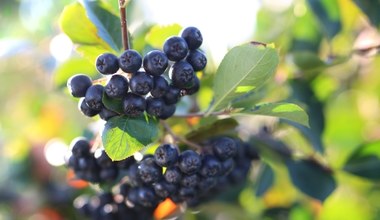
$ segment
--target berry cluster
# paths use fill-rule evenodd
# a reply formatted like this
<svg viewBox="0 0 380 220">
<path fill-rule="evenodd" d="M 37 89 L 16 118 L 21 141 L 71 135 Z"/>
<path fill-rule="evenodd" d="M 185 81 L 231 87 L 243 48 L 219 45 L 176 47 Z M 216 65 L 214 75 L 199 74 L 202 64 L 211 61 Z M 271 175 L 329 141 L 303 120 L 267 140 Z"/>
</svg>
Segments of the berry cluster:
<svg viewBox="0 0 380 220">
<path fill-rule="evenodd" d="M 119 57 L 110 53 L 101 54 L 96 61 L 96 67 L 99 72 L 104 75 L 111 75 L 106 85 L 97 84 L 93 84 L 91 78 L 83 74 L 78 74 L 71 77 L 68 81 L 68 87 L 73 97 L 82 98 L 79 103 L 79 108 L 84 115 L 92 117 L 98 114 L 103 120 L 107 120 L 117 115 L 125 115 L 131 117 L 136 117 L 142 115 L 145 111 L 150 115 L 162 119 L 166 119 L 172 116 L 176 109 L 176 104 L 182 96 L 195 94 L 200 89 L 200 83 L 198 78 L 194 72 L 204 70 L 207 63 L 206 56 L 199 49 L 203 41 L 202 35 L 198 29 L 194 27 L 188 27 L 182 31 L 181 36 L 173 36 L 167 39 L 163 46 L 163 51 L 159 50 L 153 50 L 149 52 L 143 57 L 136 51 L 132 49 L 125 50 Z M 105 105 L 103 100 L 105 95 L 110 99 L 120 103 L 122 109 L 118 112 L 114 109 L 108 109 Z M 119 72 L 129 73 L 124 74 Z"/>
<path fill-rule="evenodd" d="M 68 166 L 74 171 L 77 178 L 90 182 L 95 183 L 99 183 L 112 182 L 116 180 L 121 172 L 126 169 L 135 162 L 133 157 L 131 157 L 121 161 L 113 162 L 108 156 L 104 150 L 99 148 L 95 152 L 91 152 L 90 143 L 86 140 L 82 138 L 77 138 L 72 141 L 70 145 L 71 153 L 68 159 Z"/>
<path fill-rule="evenodd" d="M 189 207 L 193 207 L 212 198 L 230 186 L 239 183 L 244 182 L 251 166 L 251 160 L 258 159 L 257 151 L 249 145 L 238 140 L 227 137 L 219 137 L 207 141 L 202 149 L 198 152 L 191 150 L 187 150 L 180 152 L 177 146 L 170 144 L 164 144 L 159 146 L 153 155 L 149 154 L 144 156 L 140 162 L 130 158 L 128 163 L 123 162 L 126 175 L 119 187 L 118 193 L 109 196 L 108 203 L 100 202 L 95 205 L 89 200 L 81 205 L 80 208 L 86 207 L 89 211 L 84 212 L 88 217 L 103 215 L 105 209 L 109 209 L 113 217 L 109 219 L 120 219 L 118 213 L 120 209 L 131 214 L 142 211 L 146 212 L 154 210 L 160 202 L 168 198 L 177 203 L 181 203 L 185 202 Z M 99 164 L 110 166 L 114 163 L 120 163 L 99 158 L 97 160 L 101 171 L 105 168 Z M 100 175 L 101 179 L 115 178 L 104 174 Z M 72 149 L 73 156 L 78 154 L 77 147 Z M 119 207 L 111 209 L 105 207 Z"/>
</svg>

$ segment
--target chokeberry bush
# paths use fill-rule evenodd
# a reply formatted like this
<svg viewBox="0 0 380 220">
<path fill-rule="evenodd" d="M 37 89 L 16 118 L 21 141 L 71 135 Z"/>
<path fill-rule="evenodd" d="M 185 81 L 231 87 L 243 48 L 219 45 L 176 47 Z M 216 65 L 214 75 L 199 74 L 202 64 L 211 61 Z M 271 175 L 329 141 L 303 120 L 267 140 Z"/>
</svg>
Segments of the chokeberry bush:
<svg viewBox="0 0 380 220">
<path fill-rule="evenodd" d="M 83 217 L 91 219 L 160 219 L 185 216 L 193 211 L 199 211 L 216 201 L 231 203 L 245 199 L 252 199 L 253 195 L 238 197 L 254 190 L 255 197 L 264 197 L 280 178 L 288 179 L 287 193 L 298 191 L 317 204 L 323 203 L 337 188 L 336 174 L 325 159 L 325 149 L 322 139 L 324 120 L 321 104 L 310 88 L 318 69 L 337 65 L 344 62 L 344 58 L 325 62 L 309 53 L 297 52 L 297 45 L 304 45 L 299 42 L 293 42 L 294 52 L 292 59 L 301 71 L 311 73 L 303 78 L 295 78 L 287 84 L 296 95 L 284 94 L 282 89 L 274 88 L 275 74 L 279 67 L 281 50 L 272 43 L 253 41 L 232 47 L 217 66 L 210 62 L 207 50 L 202 47 L 206 38 L 200 29 L 194 26 L 182 27 L 178 25 L 166 26 L 151 25 L 129 33 L 127 27 L 125 13 L 129 6 L 126 1 L 118 0 L 118 9 L 106 1 L 89 1 L 85 0 L 66 6 L 60 17 L 61 30 L 75 43 L 77 52 L 90 62 L 95 71 L 70 73 L 65 82 L 68 93 L 78 105 L 78 111 L 85 117 L 96 123 L 95 129 L 85 131 L 83 136 L 72 140 L 65 164 L 74 174 L 74 179 L 90 183 L 93 190 L 77 197 L 73 205 Z M 344 168 L 347 172 L 370 178 L 379 178 L 378 174 L 361 170 L 361 161 L 373 158 L 360 150 L 349 158 Z M 288 145 L 286 129 L 298 130 L 300 143 L 310 146 L 306 151 L 303 147 Z M 331 39 L 341 27 L 329 18 L 320 18 L 322 25 L 335 28 L 326 29 L 327 39 Z M 315 11 L 326 10 L 324 3 L 312 2 L 311 6 Z M 278 175 L 280 169 L 287 169 L 288 176 Z M 260 124 L 259 129 L 252 131 L 251 124 Z M 252 116 L 269 116 L 272 120 L 267 122 L 268 117 L 256 117 Z M 377 146 L 369 144 L 366 148 L 371 149 Z M 243 214 L 241 219 L 251 219 Z M 286 132 L 274 133 L 275 129 Z M 359 50 L 355 53 L 366 53 Z"/>
</svg>

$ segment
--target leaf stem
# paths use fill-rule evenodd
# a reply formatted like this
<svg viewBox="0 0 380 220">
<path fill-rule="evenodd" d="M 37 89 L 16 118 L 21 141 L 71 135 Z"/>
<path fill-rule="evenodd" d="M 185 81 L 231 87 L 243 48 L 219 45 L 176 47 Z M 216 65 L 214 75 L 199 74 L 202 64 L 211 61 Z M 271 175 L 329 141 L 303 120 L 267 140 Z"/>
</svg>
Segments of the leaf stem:
<svg viewBox="0 0 380 220">
<path fill-rule="evenodd" d="M 201 146 L 195 143 L 190 141 L 183 137 L 175 134 L 168 123 L 166 121 L 162 120 L 160 120 L 161 125 L 163 126 L 166 131 L 175 141 L 183 143 L 190 147 L 195 149 L 197 150 L 201 150 L 202 148 Z"/>
<path fill-rule="evenodd" d="M 128 50 L 129 48 L 129 40 L 127 23 L 126 14 L 126 9 L 127 1 L 125 0 L 119 0 L 120 19 L 121 24 L 122 40 L 124 50 Z"/>
<path fill-rule="evenodd" d="M 204 112 L 189 113 L 180 115 L 182 114 L 173 115 L 172 117 L 180 118 L 184 118 L 201 117 L 210 116 L 214 116 L 231 115 L 229 114 L 233 111 L 230 109 L 226 109 L 226 110 L 215 112 L 208 113 Z"/>
</svg>

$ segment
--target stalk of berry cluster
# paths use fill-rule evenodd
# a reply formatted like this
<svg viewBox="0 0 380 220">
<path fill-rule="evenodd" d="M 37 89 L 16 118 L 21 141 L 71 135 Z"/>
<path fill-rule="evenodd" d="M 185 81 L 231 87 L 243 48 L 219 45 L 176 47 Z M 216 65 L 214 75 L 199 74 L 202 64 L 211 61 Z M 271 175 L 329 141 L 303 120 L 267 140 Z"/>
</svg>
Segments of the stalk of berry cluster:
<svg viewBox="0 0 380 220">
<path fill-rule="evenodd" d="M 129 40 L 127 24 L 126 13 L 126 9 L 127 1 L 125 0 L 119 0 L 120 19 L 121 24 L 122 40 L 124 50 L 128 50 L 129 48 Z"/>
</svg>

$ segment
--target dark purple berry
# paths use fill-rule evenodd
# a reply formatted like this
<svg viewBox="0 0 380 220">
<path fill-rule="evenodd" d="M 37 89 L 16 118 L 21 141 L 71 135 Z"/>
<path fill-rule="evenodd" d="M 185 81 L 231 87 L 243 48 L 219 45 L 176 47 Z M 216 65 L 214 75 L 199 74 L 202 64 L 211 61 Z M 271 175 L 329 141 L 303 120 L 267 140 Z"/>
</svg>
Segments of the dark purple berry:
<svg viewBox="0 0 380 220">
<path fill-rule="evenodd" d="M 228 175 L 235 167 L 235 162 L 233 158 L 228 158 L 228 159 L 221 162 L 221 170 L 220 174 L 223 175 Z"/>
<path fill-rule="evenodd" d="M 111 74 L 113 74 L 117 72 L 119 68 L 118 59 L 114 54 L 108 53 L 102 53 L 104 54 L 99 55 L 96 60 L 96 67 L 99 72 L 106 75 Z"/>
<path fill-rule="evenodd" d="M 152 77 L 144 72 L 138 72 L 134 74 L 130 80 L 130 87 L 132 92 L 139 95 L 145 95 L 151 91 L 153 87 L 153 81 Z"/>
<path fill-rule="evenodd" d="M 87 105 L 92 109 L 97 110 L 101 110 L 103 106 L 102 100 L 104 89 L 105 88 L 101 85 L 97 84 L 89 87 L 86 92 L 85 99 Z"/>
<path fill-rule="evenodd" d="M 182 172 L 189 175 L 195 173 L 200 170 L 202 164 L 200 155 L 199 154 L 192 150 L 186 150 L 181 153 L 179 157 L 179 167 Z"/>
<path fill-rule="evenodd" d="M 119 65 L 122 70 L 127 73 L 134 73 L 138 71 L 141 67 L 142 63 L 142 58 L 140 54 L 135 50 L 131 49 L 127 50 L 125 50 L 121 56 L 119 58 Z"/>
<path fill-rule="evenodd" d="M 198 92 L 200 88 L 200 81 L 198 77 L 196 75 L 194 78 L 194 83 L 190 88 L 186 88 L 182 90 L 183 95 L 192 95 Z"/>
<path fill-rule="evenodd" d="M 170 104 L 172 105 L 165 105 L 163 111 L 159 117 L 157 117 L 164 120 L 174 115 L 176 109 L 176 105 L 174 104 Z"/>
<path fill-rule="evenodd" d="M 171 104 L 175 104 L 179 101 L 180 97 L 180 89 L 177 88 L 173 86 L 169 86 L 169 88 L 168 90 L 163 97 L 164 100 L 166 104 L 170 105 Z"/>
<path fill-rule="evenodd" d="M 180 183 L 180 182 L 182 178 L 182 173 L 179 169 L 178 167 L 174 166 L 170 167 L 168 167 L 165 171 L 164 176 L 165 180 L 170 183 L 176 184 Z"/>
<path fill-rule="evenodd" d="M 160 98 L 164 96 L 165 94 L 169 89 L 169 85 L 165 78 L 160 76 L 154 76 L 153 79 L 153 87 L 151 91 L 151 95 L 156 98 Z"/>
<path fill-rule="evenodd" d="M 177 62 L 173 65 L 170 73 L 170 77 L 174 86 L 181 89 L 185 88 L 189 88 L 193 86 L 194 84 L 194 78 L 196 77 L 194 71 L 193 67 L 186 61 L 181 60 Z"/>
<path fill-rule="evenodd" d="M 169 197 L 169 196 L 175 194 L 177 190 L 177 186 L 174 184 L 168 183 L 167 181 L 163 180 L 161 180 L 153 185 L 154 190 L 156 195 L 162 198 L 163 199 Z"/>
<path fill-rule="evenodd" d="M 70 144 L 70 147 L 72 154 L 73 155 L 78 158 L 81 157 L 85 157 L 89 156 L 90 152 L 90 145 L 88 141 L 83 138 L 79 137 L 74 139 L 73 139 Z"/>
<path fill-rule="evenodd" d="M 104 149 L 97 149 L 95 153 L 95 157 L 98 165 L 103 168 L 110 167 L 114 166 L 112 159 L 108 156 Z"/>
<path fill-rule="evenodd" d="M 186 58 L 186 61 L 191 64 L 194 70 L 194 71 L 198 71 L 202 70 L 206 67 L 207 63 L 207 59 L 204 53 L 199 50 L 191 50 Z"/>
<path fill-rule="evenodd" d="M 203 38 L 201 32 L 195 27 L 188 27 L 184 29 L 181 34 L 181 37 L 184 38 L 187 43 L 189 49 L 192 50 L 196 49 L 200 47 L 203 41 Z"/>
<path fill-rule="evenodd" d="M 158 204 L 158 199 L 154 192 L 154 190 L 150 187 L 140 187 L 138 190 L 138 203 L 143 206 L 146 207 L 152 207 Z"/>
<path fill-rule="evenodd" d="M 162 167 L 165 167 L 173 165 L 177 162 L 178 158 L 178 152 L 175 146 L 174 146 L 170 144 L 164 144 L 162 145 L 161 145 L 155 150 L 154 157 L 156 164 L 157 164 Z"/>
<path fill-rule="evenodd" d="M 89 107 L 86 102 L 85 98 L 81 98 L 79 102 L 78 103 L 78 107 L 81 112 L 86 116 L 89 117 L 93 117 L 99 113 L 100 113 L 100 110 L 95 110 Z"/>
<path fill-rule="evenodd" d="M 116 180 L 116 179 L 118 176 L 118 169 L 115 167 L 106 167 L 108 168 L 104 168 L 100 169 L 99 176 L 102 181 L 109 182 Z"/>
<path fill-rule="evenodd" d="M 119 99 L 126 95 L 128 91 L 129 85 L 129 84 L 127 80 L 124 76 L 120 75 L 113 75 L 108 82 L 104 89 L 107 96 L 112 98 Z"/>
<path fill-rule="evenodd" d="M 69 78 L 67 82 L 67 86 L 69 90 L 69 91 L 73 97 L 84 97 L 88 88 L 92 85 L 92 82 L 90 77 L 86 75 L 82 74 L 78 74 Z"/>
<path fill-rule="evenodd" d="M 206 155 L 205 157 L 204 155 L 202 162 L 202 166 L 200 170 L 200 174 L 205 177 L 214 177 L 219 175 L 221 171 L 222 167 L 222 166 L 218 159 L 215 157 L 211 155 Z"/>
<path fill-rule="evenodd" d="M 138 172 L 140 177 L 143 182 L 147 184 L 151 184 L 158 181 L 162 176 L 162 168 L 155 163 L 154 158 L 150 157 L 149 158 L 143 159 L 140 163 L 138 167 Z"/>
<path fill-rule="evenodd" d="M 151 97 L 146 100 L 147 104 L 146 111 L 149 115 L 153 116 L 160 117 L 164 111 L 165 105 L 166 105 L 162 98 L 153 98 Z"/>
<path fill-rule="evenodd" d="M 164 52 L 167 56 L 169 60 L 173 61 L 177 61 L 181 60 L 186 57 L 186 56 L 188 52 L 188 47 L 186 42 L 182 37 L 172 36 L 166 40 L 163 46 L 163 50 Z"/>
<path fill-rule="evenodd" d="M 222 160 L 222 161 L 232 157 L 237 153 L 237 148 L 236 143 L 233 139 L 226 137 L 222 137 L 214 140 L 212 144 L 214 154 L 220 159 Z"/>
<path fill-rule="evenodd" d="M 185 199 L 188 199 L 193 197 L 196 196 L 197 192 L 195 189 L 196 188 L 190 187 L 181 187 L 178 191 L 179 196 Z"/>
<path fill-rule="evenodd" d="M 181 185 L 185 187 L 196 187 L 198 183 L 200 180 L 199 176 L 196 174 L 192 174 L 190 175 L 186 175 L 182 177 L 181 181 Z"/>
<path fill-rule="evenodd" d="M 138 95 L 132 93 L 128 93 L 124 98 L 122 103 L 123 107 L 123 110 L 126 115 L 132 117 L 136 117 L 142 115 L 146 108 L 146 102 L 145 98 Z"/>
<path fill-rule="evenodd" d="M 111 110 L 110 110 L 103 106 L 103 107 L 99 113 L 100 118 L 106 121 L 107 121 L 113 117 L 118 116 L 119 114 Z"/>
<path fill-rule="evenodd" d="M 143 183 L 139 174 L 139 164 L 135 163 L 128 168 L 128 176 L 129 182 L 131 186 L 138 186 L 142 184 Z"/>
<path fill-rule="evenodd" d="M 168 66 L 168 59 L 165 53 L 161 51 L 157 50 L 152 50 L 145 55 L 143 59 L 143 66 L 146 72 L 151 75 L 158 76 L 165 72 L 165 71 Z"/>
</svg>

